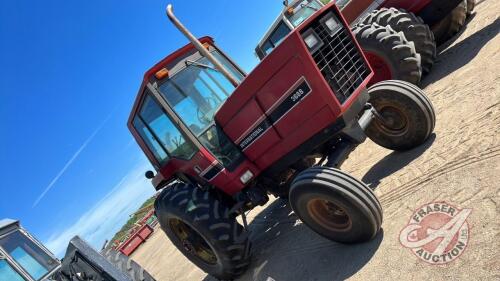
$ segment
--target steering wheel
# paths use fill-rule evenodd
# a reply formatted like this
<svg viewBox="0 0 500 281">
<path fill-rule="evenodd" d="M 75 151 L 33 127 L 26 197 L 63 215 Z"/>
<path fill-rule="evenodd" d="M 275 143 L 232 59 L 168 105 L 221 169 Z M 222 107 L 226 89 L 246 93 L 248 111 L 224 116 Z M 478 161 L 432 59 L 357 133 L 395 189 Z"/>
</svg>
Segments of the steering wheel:
<svg viewBox="0 0 500 281">
<path fill-rule="evenodd" d="M 197 109 L 197 117 L 201 124 L 206 124 L 204 125 L 211 123 L 213 118 L 213 111 L 215 110 L 219 103 L 215 98 L 211 97 L 204 97 L 204 99 L 206 103 L 210 109 L 207 113 L 203 113 L 199 106 Z"/>
</svg>

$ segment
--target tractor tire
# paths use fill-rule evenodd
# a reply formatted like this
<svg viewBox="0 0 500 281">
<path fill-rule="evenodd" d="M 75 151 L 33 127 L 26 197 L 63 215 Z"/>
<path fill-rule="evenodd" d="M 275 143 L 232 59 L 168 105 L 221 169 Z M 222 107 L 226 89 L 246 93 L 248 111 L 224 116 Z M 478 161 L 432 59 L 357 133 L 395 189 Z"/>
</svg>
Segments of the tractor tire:
<svg viewBox="0 0 500 281">
<path fill-rule="evenodd" d="M 467 0 L 463 0 L 452 12 L 440 21 L 432 26 L 431 29 L 434 33 L 437 45 L 440 45 L 444 43 L 452 37 L 459 32 L 464 25 L 466 20 L 467 14 L 467 7 L 468 5 Z"/>
<path fill-rule="evenodd" d="M 436 117 L 434 109 L 432 104 L 421 89 L 407 82 L 394 80 L 390 81 L 384 81 L 371 86 L 368 90 L 370 97 L 370 102 L 384 120 L 375 119 L 366 130 L 367 136 L 373 141 L 379 145 L 392 150 L 402 151 L 411 149 L 425 142 L 434 130 Z"/>
<path fill-rule="evenodd" d="M 143 268 L 129 257 L 120 252 L 113 249 L 108 249 L 102 254 L 106 259 L 115 266 L 122 272 L 129 276 L 132 281 L 155 281 L 155 279 Z"/>
<path fill-rule="evenodd" d="M 433 33 L 428 25 L 424 23 L 422 19 L 416 16 L 415 14 L 394 8 L 382 8 L 382 9 L 374 11 L 363 20 L 363 24 L 371 24 L 376 23 L 383 26 L 389 26 L 397 32 L 403 32 L 407 40 L 414 43 L 416 51 L 421 57 L 422 70 L 424 74 L 428 74 L 433 65 L 436 58 L 436 44 Z"/>
<path fill-rule="evenodd" d="M 476 0 L 467 0 L 467 10 L 466 15 L 467 17 L 471 16 L 471 15 L 475 8 L 476 4 Z"/>
<path fill-rule="evenodd" d="M 420 55 L 416 52 L 415 45 L 407 40 L 402 32 L 397 32 L 388 26 L 382 26 L 375 23 L 370 25 L 366 25 L 360 24 L 353 28 L 354 33 L 369 62 L 375 73 L 374 77 L 370 80 L 370 85 L 381 81 L 394 79 L 407 81 L 414 84 L 418 84 L 421 80 L 422 72 Z"/>
<path fill-rule="evenodd" d="M 248 234 L 236 220 L 236 213 L 232 210 L 221 200 L 216 197 L 214 193 L 208 191 L 204 191 L 194 185 L 183 183 L 175 183 L 161 191 L 155 202 L 155 212 L 162 229 L 173 243 L 190 261 L 209 274 L 219 279 L 232 279 L 242 274 L 250 262 L 250 245 Z"/>
<path fill-rule="evenodd" d="M 337 169 L 326 167 L 313 167 L 302 172 L 294 179 L 290 192 L 290 203 L 292 208 L 301 221 L 313 230 L 328 239 L 342 243 L 359 243 L 368 241 L 374 238 L 380 229 L 383 217 L 381 205 L 372 190 L 362 182 Z"/>
</svg>

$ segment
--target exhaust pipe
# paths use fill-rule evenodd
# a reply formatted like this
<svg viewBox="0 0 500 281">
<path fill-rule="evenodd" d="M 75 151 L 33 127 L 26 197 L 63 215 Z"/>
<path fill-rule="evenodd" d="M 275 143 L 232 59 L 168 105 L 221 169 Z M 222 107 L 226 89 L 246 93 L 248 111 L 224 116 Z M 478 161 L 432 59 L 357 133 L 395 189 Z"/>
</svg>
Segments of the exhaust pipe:
<svg viewBox="0 0 500 281">
<path fill-rule="evenodd" d="M 202 44 L 176 17 L 173 12 L 173 8 L 171 4 L 169 4 L 166 9 L 166 13 L 171 22 L 181 31 L 202 55 L 208 59 L 215 67 L 218 70 L 231 82 L 234 87 L 237 87 L 239 84 L 238 80 L 224 67 L 222 63 L 215 58 Z"/>
</svg>

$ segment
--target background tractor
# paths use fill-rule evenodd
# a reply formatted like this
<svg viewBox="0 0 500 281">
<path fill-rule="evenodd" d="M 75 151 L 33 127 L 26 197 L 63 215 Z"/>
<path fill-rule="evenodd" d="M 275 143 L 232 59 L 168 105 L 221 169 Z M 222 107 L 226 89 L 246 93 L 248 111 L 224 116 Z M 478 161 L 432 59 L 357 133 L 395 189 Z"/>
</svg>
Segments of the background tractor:
<svg viewBox="0 0 500 281">
<path fill-rule="evenodd" d="M 422 76 L 430 72 L 436 57 L 436 44 L 441 44 L 453 36 L 464 26 L 466 17 L 472 13 L 475 5 L 475 0 L 402 0 L 337 0 L 336 2 L 353 31 L 375 73 L 372 79 L 371 84 L 385 80 L 396 79 L 407 81 L 414 84 L 418 84 Z M 285 7 L 258 45 L 255 50 L 258 57 L 262 59 L 266 56 L 293 30 L 322 7 L 329 0 L 296 0 L 291 2 L 284 1 Z"/>
<path fill-rule="evenodd" d="M 113 250 L 108 250 L 103 253 L 96 252 L 88 243 L 78 237 L 74 237 L 70 242 L 65 256 L 62 261 L 58 260 L 50 251 L 20 225 L 19 221 L 3 218 L 0 222 L 0 281 L 154 281 L 150 274 L 143 269 L 136 263 L 121 253 Z"/>
<path fill-rule="evenodd" d="M 220 279 L 231 279 L 243 273 L 250 262 L 251 249 L 245 212 L 268 202 L 270 194 L 289 200 L 291 207 L 304 224 L 326 238 L 343 243 L 356 243 L 370 240 L 376 236 L 382 225 L 382 207 L 369 186 L 338 169 L 350 153 L 368 137 L 381 146 L 394 150 L 409 150 L 425 142 L 435 127 L 435 114 L 431 103 L 419 88 L 412 84 L 397 80 L 383 81 L 366 89 L 374 74 L 342 14 L 332 3 L 314 9 L 314 13 L 287 34 L 273 52 L 267 55 L 251 73 L 247 74 L 207 37 L 198 39 L 176 18 L 170 5 L 166 8 L 169 19 L 192 42 L 169 55 L 146 72 L 128 121 L 128 127 L 156 171 L 145 172 L 156 190 L 162 190 L 155 202 L 155 212 L 161 227 L 172 242 L 190 261 L 206 272 Z M 237 219 L 241 215 L 242 225 Z"/>
</svg>

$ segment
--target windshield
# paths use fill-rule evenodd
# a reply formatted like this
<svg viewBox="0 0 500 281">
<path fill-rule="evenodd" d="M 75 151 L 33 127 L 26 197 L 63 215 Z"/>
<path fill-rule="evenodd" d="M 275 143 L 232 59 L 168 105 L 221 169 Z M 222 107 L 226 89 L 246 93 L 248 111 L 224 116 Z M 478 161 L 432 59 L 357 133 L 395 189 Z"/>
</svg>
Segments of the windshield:
<svg viewBox="0 0 500 281">
<path fill-rule="evenodd" d="M 187 62 L 187 67 L 159 86 L 160 92 L 174 110 L 197 137 L 203 134 L 213 122 L 214 115 L 219 108 L 233 92 L 235 88 L 221 73 L 214 69 L 211 63 L 204 57 L 194 62 Z M 224 63 L 227 69 L 229 69 L 238 81 L 242 80 L 244 76 L 233 67 L 218 53 L 214 52 L 213 54 Z"/>
<path fill-rule="evenodd" d="M 226 166 L 240 156 L 238 149 L 233 149 L 233 145 L 225 136 L 221 130 L 215 127 L 214 116 L 217 111 L 232 93 L 235 89 L 228 79 L 213 67 L 212 63 L 207 58 L 203 57 L 195 61 L 187 61 L 185 68 L 161 84 L 159 88 L 161 94 L 180 118 L 191 131 L 202 143 L 206 147 Z M 240 82 L 243 78 L 243 74 L 234 67 L 226 58 L 216 51 L 212 53 L 233 75 Z"/>
<path fill-rule="evenodd" d="M 280 44 L 291 31 L 290 27 L 283 21 L 285 20 L 280 20 L 276 27 L 270 35 L 261 41 L 262 43 L 256 49 L 256 54 L 261 60 L 270 53 Z M 285 11 L 286 17 L 289 20 L 293 27 L 296 27 L 306 20 L 311 16 L 317 11 L 322 8 L 321 4 L 315 0 L 304 0 L 300 1 L 294 5 L 292 14 L 290 14 Z"/>
<path fill-rule="evenodd" d="M 305 0 L 298 3 L 294 6 L 294 9 L 292 14 L 286 13 L 288 19 L 292 24 L 295 27 L 299 26 L 300 24 L 306 20 L 321 8 L 321 4 L 314 0 Z"/>
<path fill-rule="evenodd" d="M 268 55 L 275 47 L 279 45 L 290 32 L 291 30 L 288 26 L 284 21 L 280 21 L 280 22 L 275 29 L 270 35 L 267 40 L 263 43 L 262 47 L 262 51 L 264 55 Z"/>
<path fill-rule="evenodd" d="M 352 0 L 337 0 L 336 3 L 336 4 L 339 8 L 340 9 L 341 9 Z"/>
<path fill-rule="evenodd" d="M 0 246 L 7 254 L 13 258 L 16 263 L 23 268 L 34 280 L 40 280 L 59 265 L 59 262 L 48 254 L 31 240 L 18 230 L 0 239 Z M 3 264 L 1 270 L 9 272 L 9 274 L 13 274 L 7 265 Z"/>
</svg>

